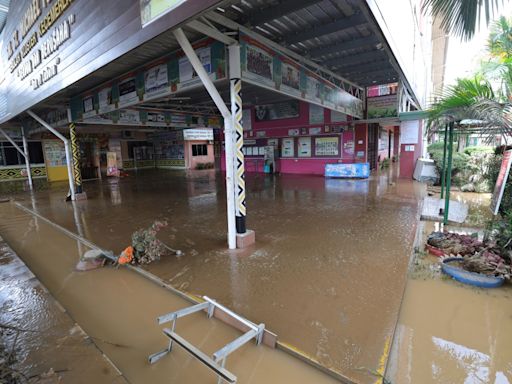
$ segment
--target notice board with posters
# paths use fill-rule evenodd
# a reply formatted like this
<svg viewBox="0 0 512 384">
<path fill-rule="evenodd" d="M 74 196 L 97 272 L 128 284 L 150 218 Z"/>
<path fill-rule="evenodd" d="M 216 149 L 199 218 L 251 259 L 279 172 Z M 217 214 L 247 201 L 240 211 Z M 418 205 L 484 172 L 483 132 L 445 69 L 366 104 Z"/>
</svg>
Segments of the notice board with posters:
<svg viewBox="0 0 512 384">
<path fill-rule="evenodd" d="M 493 193 L 491 201 L 491 209 L 494 215 L 498 214 L 500 204 L 501 202 L 506 185 L 510 172 L 512 161 L 512 150 L 507 150 L 504 154 L 502 162 L 498 176 Z"/>
</svg>

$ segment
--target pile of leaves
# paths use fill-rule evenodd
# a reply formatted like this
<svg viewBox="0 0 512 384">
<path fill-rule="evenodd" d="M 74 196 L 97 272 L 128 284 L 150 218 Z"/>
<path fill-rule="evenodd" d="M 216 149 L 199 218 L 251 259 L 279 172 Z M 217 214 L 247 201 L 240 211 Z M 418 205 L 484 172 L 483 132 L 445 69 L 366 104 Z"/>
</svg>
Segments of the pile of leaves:
<svg viewBox="0 0 512 384">
<path fill-rule="evenodd" d="M 490 276 L 503 277 L 510 280 L 511 274 L 511 266 L 505 262 L 505 260 L 494 252 L 487 250 L 483 250 L 472 255 L 463 258 L 462 264 L 462 268 L 470 272 L 474 272 L 484 274 Z"/>
<path fill-rule="evenodd" d="M 166 246 L 161 241 L 157 239 L 156 235 L 162 228 L 167 226 L 167 221 L 155 221 L 149 228 L 136 230 L 132 235 L 133 258 L 131 261 L 132 264 L 148 264 L 154 261 L 160 260 L 161 255 L 166 251 Z"/>
<path fill-rule="evenodd" d="M 508 279 L 511 277 L 511 270 L 510 259 L 502 257 L 501 251 L 495 240 L 488 240 L 484 242 L 478 240 L 476 237 L 447 232 L 433 232 L 428 237 L 427 244 L 442 250 L 451 257 L 456 256 L 461 257 L 461 261 L 460 266 L 465 270 L 471 272 L 479 273 L 490 276 L 502 277 Z"/>
<path fill-rule="evenodd" d="M 485 245 L 475 237 L 468 235 L 463 235 L 455 233 L 445 232 L 432 232 L 427 239 L 427 244 L 442 250 L 447 254 L 451 254 L 465 256 L 474 254 L 484 249 Z"/>
</svg>

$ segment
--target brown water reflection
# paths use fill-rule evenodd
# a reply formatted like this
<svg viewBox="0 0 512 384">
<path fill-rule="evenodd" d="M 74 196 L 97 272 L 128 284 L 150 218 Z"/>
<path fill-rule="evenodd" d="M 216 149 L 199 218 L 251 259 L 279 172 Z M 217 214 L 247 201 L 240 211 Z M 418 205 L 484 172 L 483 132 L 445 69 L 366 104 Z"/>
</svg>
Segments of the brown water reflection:
<svg viewBox="0 0 512 384">
<path fill-rule="evenodd" d="M 23 374 L 32 383 L 58 383 L 62 382 L 75 383 L 126 383 L 125 379 L 106 361 L 87 336 L 55 302 L 50 295 L 24 264 L 0 237 L 0 343 L 8 353 L 14 352 L 16 362 L 10 367 Z"/>
<path fill-rule="evenodd" d="M 118 181 L 91 182 L 85 185 L 89 200 L 72 204 L 61 201 L 66 187 L 39 191 L 32 199 L 24 197 L 23 204 L 73 231 L 81 234 L 103 247 L 118 252 L 129 244 L 131 233 L 157 219 L 167 219 L 170 226 L 161 232 L 160 239 L 174 248 L 183 250 L 186 255 L 180 258 L 169 256 L 147 268 L 181 290 L 212 297 L 256 322 L 262 322 L 279 335 L 280 340 L 292 344 L 318 360 L 323 364 L 361 382 L 373 382 L 376 378 L 364 371 L 382 369 L 382 359 L 396 323 L 417 221 L 418 199 L 423 193 L 423 187 L 413 182 L 394 179 L 392 173 L 360 181 L 326 180 L 320 177 L 298 176 L 250 176 L 247 180 L 248 227 L 256 231 L 257 244 L 247 250 L 227 251 L 225 244 L 226 229 L 224 181 L 221 175 L 208 171 L 196 171 L 187 173 L 168 171 L 150 171 Z"/>
</svg>

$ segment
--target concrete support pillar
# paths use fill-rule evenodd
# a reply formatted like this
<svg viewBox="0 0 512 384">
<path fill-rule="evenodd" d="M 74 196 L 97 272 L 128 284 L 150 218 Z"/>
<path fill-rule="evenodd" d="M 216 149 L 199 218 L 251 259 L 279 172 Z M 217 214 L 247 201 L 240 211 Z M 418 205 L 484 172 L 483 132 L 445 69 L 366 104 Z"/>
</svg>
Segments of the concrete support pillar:
<svg viewBox="0 0 512 384">
<path fill-rule="evenodd" d="M 33 182 L 31 173 L 30 162 L 29 152 L 28 147 L 27 138 L 26 138 L 23 126 L 21 128 L 22 139 L 23 141 L 23 146 L 25 161 L 28 180 L 30 189 L 32 190 L 33 188 Z"/>
<path fill-rule="evenodd" d="M 238 234 L 246 234 L 246 204 L 245 199 L 246 195 L 245 186 L 245 176 L 243 146 L 244 142 L 243 136 L 242 115 L 242 98 L 241 89 L 242 85 L 241 78 L 240 45 L 231 45 L 229 48 L 229 64 L 230 82 L 231 110 L 232 122 L 234 129 L 234 170 L 235 184 L 234 188 L 236 205 L 235 204 L 236 222 L 236 229 Z"/>
<path fill-rule="evenodd" d="M 207 91 L 221 113 L 223 117 L 224 121 L 225 149 L 226 153 L 226 183 L 227 205 L 228 239 L 228 245 L 229 249 L 236 249 L 236 243 L 235 205 L 233 165 L 234 152 L 233 137 L 233 127 L 231 114 L 220 94 L 211 80 L 185 34 L 181 28 L 179 28 L 173 32 L 175 37 Z"/>
</svg>

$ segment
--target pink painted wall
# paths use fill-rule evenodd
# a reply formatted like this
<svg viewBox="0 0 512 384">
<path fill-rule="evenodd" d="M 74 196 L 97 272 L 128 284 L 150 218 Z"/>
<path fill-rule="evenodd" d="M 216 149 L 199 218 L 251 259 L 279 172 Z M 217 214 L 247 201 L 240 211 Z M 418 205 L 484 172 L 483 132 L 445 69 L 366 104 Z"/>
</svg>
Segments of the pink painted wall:
<svg viewBox="0 0 512 384">
<path fill-rule="evenodd" d="M 298 118 L 283 119 L 261 122 L 255 120 L 254 110 L 251 108 L 251 117 L 252 131 L 244 132 L 244 137 L 246 141 L 256 140 L 256 147 L 267 145 L 268 139 L 279 139 L 278 149 L 281 154 L 282 138 L 290 138 L 289 129 L 299 129 L 299 135 L 295 137 L 295 157 L 289 158 L 277 158 L 276 163 L 276 171 L 282 173 L 305 174 L 323 174 L 326 163 L 354 163 L 355 137 L 354 131 L 338 132 L 331 132 L 335 130 L 340 130 L 342 126 L 347 126 L 349 122 L 331 122 L 331 111 L 324 108 L 324 123 L 316 124 L 309 124 L 309 103 L 299 101 L 299 114 Z M 339 137 L 338 156 L 329 156 L 323 157 L 315 156 L 315 137 Z M 252 156 L 245 156 L 245 166 L 246 172 L 263 172 L 263 156 Z M 298 137 L 311 137 L 311 157 L 298 157 Z M 320 133 L 313 135 L 309 134 L 309 128 L 320 128 Z M 221 157 L 221 169 L 225 171 L 225 153 Z M 264 137 L 260 137 L 258 132 L 264 131 Z M 350 121 L 350 116 L 346 119 Z"/>
<path fill-rule="evenodd" d="M 197 164 L 204 163 L 214 163 L 215 159 L 214 156 L 214 152 L 213 145 L 208 143 L 207 141 L 185 141 L 184 151 L 185 163 L 187 168 L 192 169 L 196 169 Z M 192 156 L 192 144 L 207 144 L 207 152 L 208 152 L 207 156 Z"/>
</svg>

